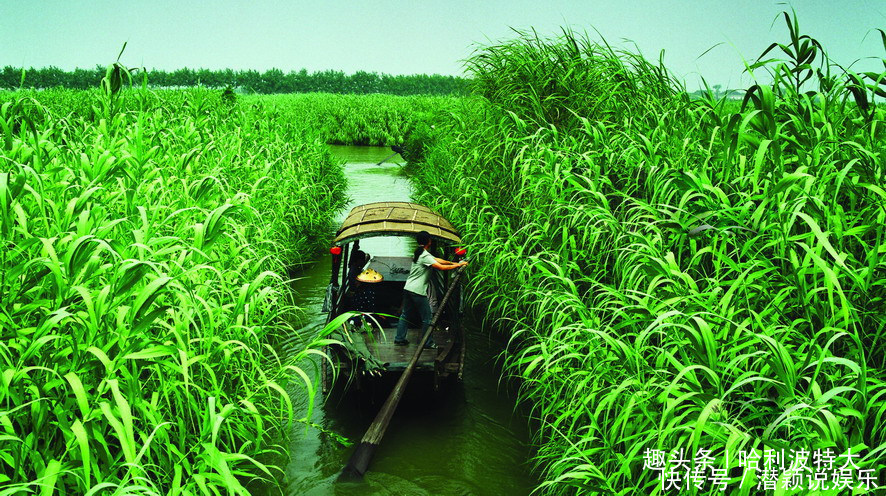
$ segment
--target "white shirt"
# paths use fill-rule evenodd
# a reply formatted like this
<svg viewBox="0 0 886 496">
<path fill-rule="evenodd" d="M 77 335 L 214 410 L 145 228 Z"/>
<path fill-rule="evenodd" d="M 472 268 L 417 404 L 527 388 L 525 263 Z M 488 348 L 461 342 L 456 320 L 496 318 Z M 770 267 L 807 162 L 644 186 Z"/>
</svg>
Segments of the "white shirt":
<svg viewBox="0 0 886 496">
<path fill-rule="evenodd" d="M 429 285 L 429 274 L 432 266 L 437 260 L 428 251 L 424 250 L 419 256 L 417 261 L 412 263 L 409 274 L 404 289 L 413 293 L 423 296 L 427 296 Z"/>
</svg>

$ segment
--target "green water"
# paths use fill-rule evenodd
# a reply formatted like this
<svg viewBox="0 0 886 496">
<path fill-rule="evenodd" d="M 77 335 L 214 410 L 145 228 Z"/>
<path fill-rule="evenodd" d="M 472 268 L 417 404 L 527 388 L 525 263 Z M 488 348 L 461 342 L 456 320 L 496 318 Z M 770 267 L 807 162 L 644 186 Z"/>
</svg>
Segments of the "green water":
<svg viewBox="0 0 886 496">
<path fill-rule="evenodd" d="M 515 404 L 513 392 L 499 380 L 500 374 L 496 359 L 503 346 L 501 339 L 492 337 L 475 316 L 468 316 L 466 327 L 468 345 L 463 383 L 452 380 L 435 393 L 428 379 L 414 375 L 363 481 L 358 483 L 335 481 L 355 447 L 345 447 L 330 435 L 297 423 L 290 435 L 290 461 L 286 468 L 285 495 L 526 495 L 535 487 L 528 460 L 531 456 L 526 416 Z M 342 219 L 352 206 L 375 201 L 409 201 L 411 189 L 408 179 L 401 174 L 402 159 L 398 156 L 382 166 L 374 165 L 391 153 L 387 148 L 333 146 L 334 153 L 348 162 L 345 166 L 352 203 L 341 214 Z M 384 401 L 392 385 L 392 381 L 364 394 L 317 396 L 312 421 L 325 430 L 347 438 L 357 444 Z M 323 258 L 298 275 L 299 305 L 307 310 L 304 324 L 309 330 L 321 328 L 325 318 L 321 311 L 322 301 L 330 273 L 329 256 Z M 369 239 L 361 241 L 361 249 L 374 255 L 407 253 L 410 247 L 402 240 L 392 245 L 383 239 Z M 293 390 L 295 412 L 305 411 L 307 397 L 301 390 Z"/>
</svg>

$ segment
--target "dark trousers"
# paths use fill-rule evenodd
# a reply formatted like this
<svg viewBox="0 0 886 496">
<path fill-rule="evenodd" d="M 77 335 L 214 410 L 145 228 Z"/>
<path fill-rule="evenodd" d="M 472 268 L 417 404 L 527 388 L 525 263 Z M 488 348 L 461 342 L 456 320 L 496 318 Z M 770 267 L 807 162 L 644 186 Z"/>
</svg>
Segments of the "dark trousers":
<svg viewBox="0 0 886 496">
<path fill-rule="evenodd" d="M 408 318 L 411 308 L 417 308 L 422 320 L 422 326 L 420 336 L 423 336 L 430 324 L 432 317 L 432 312 L 427 296 L 417 294 L 410 291 L 404 290 L 403 309 L 398 321 L 397 330 L 395 337 L 395 341 L 402 341 L 406 339 L 407 333 Z M 430 336 L 426 344 L 434 344 L 433 336 Z"/>
</svg>

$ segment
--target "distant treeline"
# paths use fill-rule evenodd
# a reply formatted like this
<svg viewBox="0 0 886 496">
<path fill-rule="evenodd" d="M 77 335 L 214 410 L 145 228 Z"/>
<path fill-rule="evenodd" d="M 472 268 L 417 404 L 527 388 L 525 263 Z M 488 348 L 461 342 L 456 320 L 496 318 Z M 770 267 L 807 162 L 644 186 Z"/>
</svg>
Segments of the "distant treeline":
<svg viewBox="0 0 886 496">
<path fill-rule="evenodd" d="M 279 69 L 272 69 L 262 72 L 253 70 L 235 71 L 230 69 L 216 70 L 183 68 L 170 72 L 156 69 L 146 70 L 148 85 L 154 87 L 192 87 L 200 85 L 213 88 L 235 87 L 251 92 L 265 94 L 322 92 L 344 94 L 361 94 L 382 93 L 398 95 L 450 95 L 467 93 L 467 80 L 461 77 L 437 75 L 391 75 L 360 71 L 350 75 L 340 71 L 329 70 L 310 73 L 306 70 L 285 72 Z M 7 66 L 0 73 L 0 89 L 33 88 L 39 89 L 59 87 L 82 89 L 97 87 L 105 73 L 105 68 L 101 66 L 91 69 L 77 69 L 65 71 L 56 67 L 26 69 L 22 80 L 22 68 Z M 136 73 L 134 82 L 141 84 L 141 73 Z"/>
</svg>

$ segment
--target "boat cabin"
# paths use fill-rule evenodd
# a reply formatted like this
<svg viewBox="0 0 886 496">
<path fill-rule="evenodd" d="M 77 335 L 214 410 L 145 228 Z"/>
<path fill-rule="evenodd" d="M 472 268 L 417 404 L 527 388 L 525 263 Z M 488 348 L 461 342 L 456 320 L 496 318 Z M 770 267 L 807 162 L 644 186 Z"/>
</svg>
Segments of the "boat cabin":
<svg viewBox="0 0 886 496">
<path fill-rule="evenodd" d="M 416 351 L 421 337 L 421 319 L 417 313 L 410 315 L 407 335 L 408 345 L 395 345 L 394 336 L 402 309 L 404 287 L 411 268 L 416 233 L 427 231 L 434 241 L 431 251 L 436 257 L 456 262 L 465 256 L 458 233 L 449 221 L 425 206 L 407 202 L 378 202 L 358 206 L 352 209 L 337 232 L 330 249 L 332 260 L 330 283 L 328 287 L 324 307 L 328 323 L 346 312 L 360 312 L 359 316 L 346 320 L 336 335 L 330 336 L 344 344 L 326 346 L 325 351 L 332 359 L 334 372 L 324 359 L 321 372 L 323 392 L 331 389 L 333 376 L 347 381 L 358 388 L 370 377 L 403 371 Z M 444 305 L 433 334 L 438 349 L 423 349 L 414 373 L 433 373 L 435 386 L 452 374 L 462 377 L 466 342 L 460 320 L 462 307 L 460 287 L 454 287 Z M 429 297 L 432 312 L 436 313 L 457 272 L 433 270 Z M 362 239 L 368 245 L 367 238 L 373 238 L 371 249 L 359 246 Z"/>
</svg>

